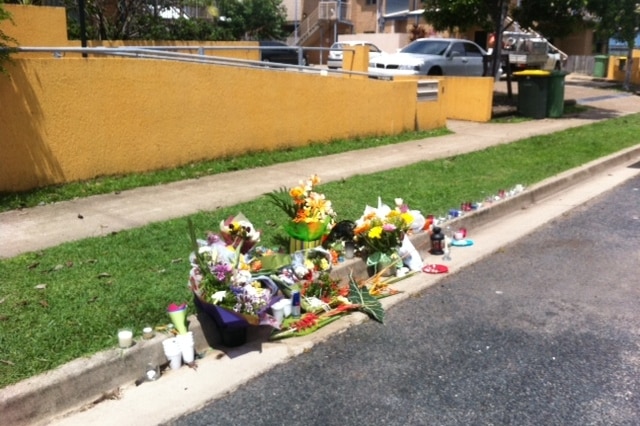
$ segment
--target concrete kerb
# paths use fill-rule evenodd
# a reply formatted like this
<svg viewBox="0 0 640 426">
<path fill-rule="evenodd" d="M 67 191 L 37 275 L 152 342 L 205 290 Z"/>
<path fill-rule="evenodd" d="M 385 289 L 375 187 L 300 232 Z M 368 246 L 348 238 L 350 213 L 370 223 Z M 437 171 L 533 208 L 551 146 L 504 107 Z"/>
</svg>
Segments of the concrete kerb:
<svg viewBox="0 0 640 426">
<path fill-rule="evenodd" d="M 137 340 L 135 345 L 128 349 L 113 349 L 101 352 L 91 357 L 75 360 L 54 370 L 0 390 L 0 409 L 4 423 L 15 425 L 31 425 L 44 422 L 54 416 L 88 407 L 104 399 L 117 397 L 119 387 L 133 382 L 143 376 L 142 366 L 149 362 L 160 365 L 167 364 L 161 343 L 168 335 L 158 334 L 151 340 Z M 508 214 L 525 208 L 609 168 L 626 163 L 640 156 L 640 144 L 558 175 L 528 188 L 523 192 L 448 222 L 453 228 L 464 227 L 471 229 L 486 225 Z M 217 347 L 217 342 L 206 341 L 203 324 L 197 316 L 189 316 L 189 329 L 194 332 L 196 352 L 201 355 L 211 356 L 208 352 Z M 334 275 L 339 278 L 345 278 L 352 274 L 356 279 L 366 277 L 366 266 L 360 259 L 354 259 L 334 269 Z M 412 242 L 419 251 L 426 252 L 430 244 L 428 234 L 423 233 L 412 236 Z M 401 294 L 384 300 L 383 305 L 396 304 L 409 294 Z M 317 336 L 322 340 L 322 335 L 344 328 L 344 322 L 341 326 L 333 324 Z M 365 315 L 353 315 L 347 324 L 352 325 L 364 321 Z M 293 339 L 290 344 L 297 346 L 301 344 Z M 257 338 L 265 338 L 263 333 Z"/>
</svg>

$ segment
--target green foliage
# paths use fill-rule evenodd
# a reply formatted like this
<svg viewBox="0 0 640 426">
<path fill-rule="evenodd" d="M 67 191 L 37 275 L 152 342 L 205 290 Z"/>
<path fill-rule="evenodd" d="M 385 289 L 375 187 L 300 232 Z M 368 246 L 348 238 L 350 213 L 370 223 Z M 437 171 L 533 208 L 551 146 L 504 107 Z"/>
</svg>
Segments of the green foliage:
<svg viewBox="0 0 640 426">
<path fill-rule="evenodd" d="M 478 26 L 486 30 L 491 30 L 496 26 L 495 18 L 500 16 L 500 8 L 503 0 L 423 0 L 425 20 L 431 24 L 438 31 L 451 30 L 457 28 L 463 31 Z"/>
<path fill-rule="evenodd" d="M 219 0 L 219 6 L 220 16 L 224 18 L 221 23 L 229 32 L 232 40 L 255 40 L 282 39 L 286 35 L 283 31 L 283 27 L 286 21 L 286 9 L 281 4 L 281 0 Z"/>
<path fill-rule="evenodd" d="M 350 302 L 359 306 L 358 310 L 364 313 L 372 319 L 384 324 L 384 310 L 379 300 L 370 294 L 368 288 L 364 287 L 361 288 L 351 274 L 349 277 L 349 293 L 348 298 Z"/>
<path fill-rule="evenodd" d="M 569 35 L 584 24 L 584 11 L 586 4 L 586 0 L 522 0 L 519 7 L 512 9 L 512 17 L 525 28 L 531 28 L 547 37 L 551 39 L 556 37 L 561 38 Z"/>
<path fill-rule="evenodd" d="M 3 65 L 6 61 L 10 60 L 10 55 L 13 51 L 16 44 L 17 46 L 17 40 L 11 37 L 6 34 L 0 29 L 0 73 L 6 74 L 6 70 Z M 13 22 L 10 15 L 7 11 L 3 9 L 2 5 L 4 2 L 0 0 L 0 22 L 7 20 Z"/>
<path fill-rule="evenodd" d="M 215 8 L 211 0 L 190 0 L 184 3 L 173 0 L 158 3 L 155 7 L 144 1 L 140 0 L 119 3 L 119 7 L 111 13 L 104 2 L 97 0 L 86 0 L 86 8 L 87 39 L 92 40 L 189 40 L 210 41 L 284 38 L 282 29 L 286 19 L 285 9 L 281 4 L 281 0 L 218 0 Z M 200 7 L 205 11 L 205 17 L 196 17 L 169 19 L 161 17 L 160 13 L 163 7 L 183 12 L 185 5 Z M 68 32 L 69 39 L 81 39 L 77 6 L 76 2 L 67 0 Z"/>
</svg>

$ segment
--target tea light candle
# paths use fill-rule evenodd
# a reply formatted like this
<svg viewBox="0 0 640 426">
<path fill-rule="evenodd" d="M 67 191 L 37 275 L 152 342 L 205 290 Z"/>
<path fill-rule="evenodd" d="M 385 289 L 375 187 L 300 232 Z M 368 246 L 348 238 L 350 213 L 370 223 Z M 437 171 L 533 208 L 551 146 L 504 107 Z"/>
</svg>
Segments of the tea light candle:
<svg viewBox="0 0 640 426">
<path fill-rule="evenodd" d="M 145 372 L 146 379 L 149 381 L 154 381 L 158 379 L 160 375 L 159 366 L 157 366 L 151 363 L 148 363 Z"/>
<path fill-rule="evenodd" d="M 146 340 L 148 340 L 154 337 L 154 333 L 152 328 L 150 327 L 145 327 L 143 330 L 143 338 Z"/>
<path fill-rule="evenodd" d="M 119 347 L 122 348 L 127 348 L 133 345 L 133 333 L 131 330 L 127 329 L 123 329 L 118 332 L 118 337 Z"/>
</svg>

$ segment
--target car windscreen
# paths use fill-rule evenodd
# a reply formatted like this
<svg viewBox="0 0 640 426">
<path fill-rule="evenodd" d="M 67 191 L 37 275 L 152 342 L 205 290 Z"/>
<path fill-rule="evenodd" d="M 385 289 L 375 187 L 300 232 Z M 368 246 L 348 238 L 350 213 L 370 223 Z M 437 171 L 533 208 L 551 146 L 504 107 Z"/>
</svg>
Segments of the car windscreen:
<svg viewBox="0 0 640 426">
<path fill-rule="evenodd" d="M 414 41 L 399 51 L 402 53 L 423 54 L 436 55 L 444 55 L 445 52 L 450 43 L 448 41 L 430 40 Z"/>
</svg>

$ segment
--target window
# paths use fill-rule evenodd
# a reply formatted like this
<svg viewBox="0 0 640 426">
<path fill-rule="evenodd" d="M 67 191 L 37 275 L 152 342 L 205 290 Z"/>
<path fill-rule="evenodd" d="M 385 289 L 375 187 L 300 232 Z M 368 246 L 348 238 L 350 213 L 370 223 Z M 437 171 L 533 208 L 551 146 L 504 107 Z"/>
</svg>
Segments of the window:
<svg viewBox="0 0 640 426">
<path fill-rule="evenodd" d="M 482 57 L 483 55 L 482 51 L 475 45 L 470 43 L 465 43 L 466 55 L 466 56 L 473 57 Z"/>
<path fill-rule="evenodd" d="M 459 54 L 461 56 L 465 56 L 465 48 L 463 44 L 464 43 L 453 43 L 453 44 L 450 51 L 450 55 L 455 52 Z"/>
</svg>

